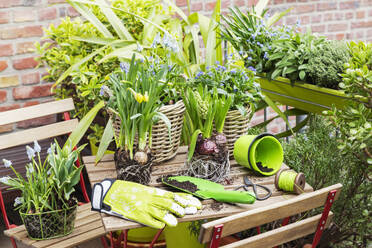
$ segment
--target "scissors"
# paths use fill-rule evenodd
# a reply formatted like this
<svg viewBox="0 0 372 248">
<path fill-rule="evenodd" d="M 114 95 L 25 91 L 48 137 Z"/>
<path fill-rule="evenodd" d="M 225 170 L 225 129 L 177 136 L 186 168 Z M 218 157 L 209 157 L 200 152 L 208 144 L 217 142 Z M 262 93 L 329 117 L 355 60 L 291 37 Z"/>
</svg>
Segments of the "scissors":
<svg viewBox="0 0 372 248">
<path fill-rule="evenodd" d="M 256 198 L 256 199 L 260 201 L 268 199 L 272 194 L 271 190 L 267 187 L 263 185 L 255 184 L 249 180 L 248 176 L 245 176 L 244 179 L 244 185 L 242 185 L 236 188 L 235 190 L 242 188 L 246 191 L 249 191 L 249 187 L 251 187 L 252 186 L 254 194 L 255 194 Z M 265 190 L 267 193 L 265 196 L 261 197 L 259 197 L 257 191 L 257 187 L 259 187 Z"/>
</svg>

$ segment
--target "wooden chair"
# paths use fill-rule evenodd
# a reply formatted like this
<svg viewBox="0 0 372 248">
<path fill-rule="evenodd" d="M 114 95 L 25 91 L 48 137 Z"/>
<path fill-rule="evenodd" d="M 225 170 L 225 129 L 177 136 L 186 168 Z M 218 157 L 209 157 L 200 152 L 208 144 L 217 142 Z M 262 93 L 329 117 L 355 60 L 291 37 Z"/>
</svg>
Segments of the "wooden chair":
<svg viewBox="0 0 372 248">
<path fill-rule="evenodd" d="M 54 101 L 32 106 L 0 113 L 0 126 L 52 115 L 60 113 L 64 113 L 64 121 L 11 133 L 0 136 L 0 150 L 30 143 L 36 140 L 42 140 L 71 133 L 77 127 L 78 123 L 78 119 L 70 119 L 69 111 L 74 110 L 74 104 L 72 99 L 64 99 L 66 100 Z M 78 207 L 77 216 L 73 233 L 65 237 L 43 241 L 37 241 L 28 239 L 23 226 L 19 227 L 9 223 L 8 217 L 6 212 L 1 189 L 0 191 L 0 206 L 4 221 L 7 229 L 12 229 L 14 236 L 19 237 L 20 240 L 28 245 L 33 245 L 40 244 L 39 247 L 71 247 L 88 240 L 101 236 L 104 247 L 108 247 L 103 236 L 105 233 L 99 213 L 90 211 L 90 204 L 86 204 Z M 82 173 L 80 176 L 80 186 L 86 203 L 90 202 L 85 186 Z M 15 240 L 10 238 L 14 248 L 17 248 Z M 79 159 L 75 165 L 80 166 Z"/>
<path fill-rule="evenodd" d="M 202 244 L 210 242 L 209 247 L 213 248 L 218 247 L 220 239 L 229 235 L 277 220 L 284 219 L 281 227 L 223 246 L 223 248 L 242 247 L 257 247 L 261 248 L 266 247 L 273 247 L 299 238 L 316 232 L 311 247 L 316 248 L 324 229 L 328 227 L 331 221 L 333 214 L 330 210 L 333 202 L 338 198 L 342 184 L 336 184 L 316 191 L 305 193 L 295 198 L 269 205 L 269 206 L 240 213 L 203 224 L 200 231 L 199 240 Z M 287 225 L 290 216 L 305 212 L 324 205 L 324 209 L 322 214 L 307 218 Z"/>
</svg>

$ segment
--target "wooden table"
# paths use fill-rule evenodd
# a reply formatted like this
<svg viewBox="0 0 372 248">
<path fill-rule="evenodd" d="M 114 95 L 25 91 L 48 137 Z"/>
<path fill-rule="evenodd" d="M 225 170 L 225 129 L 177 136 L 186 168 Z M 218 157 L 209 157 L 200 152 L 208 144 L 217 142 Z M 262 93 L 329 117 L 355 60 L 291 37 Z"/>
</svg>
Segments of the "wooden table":
<svg viewBox="0 0 372 248">
<path fill-rule="evenodd" d="M 29 239 L 24 225 L 4 231 L 5 235 L 13 238 L 28 246 L 40 248 L 62 248 L 74 247 L 82 243 L 87 241 L 104 235 L 105 231 L 102 223 L 100 214 L 97 212 L 91 211 L 91 204 L 87 203 L 78 207 L 76 220 L 75 221 L 75 227 L 72 233 L 66 236 L 58 238 L 40 241 Z"/>
<path fill-rule="evenodd" d="M 227 216 L 237 213 L 258 208 L 283 201 L 291 198 L 298 197 L 297 195 L 285 193 L 281 191 L 275 190 L 274 181 L 275 176 L 265 177 L 257 176 L 251 171 L 237 164 L 233 159 L 231 165 L 230 175 L 227 181 L 223 183 L 225 185 L 225 189 L 232 190 L 243 184 L 243 177 L 248 175 L 253 183 L 265 185 L 272 190 L 272 195 L 269 199 L 262 201 L 257 201 L 253 204 L 237 204 L 217 203 L 213 200 L 206 200 L 202 201 L 203 207 L 196 215 L 187 215 L 177 221 L 184 222 L 205 219 L 209 219 Z M 99 182 L 106 178 L 116 178 L 116 172 L 113 159 L 113 155 L 105 155 L 99 164 L 94 167 L 94 156 L 84 157 L 83 160 L 85 164 L 91 184 Z M 162 176 L 178 172 L 184 165 L 186 158 L 187 147 L 180 147 L 177 156 L 172 160 L 153 166 L 151 180 L 149 185 L 152 186 L 164 188 L 164 185 L 157 180 Z M 116 217 L 102 214 L 102 220 L 106 232 L 111 231 L 130 229 L 142 227 L 144 226 L 133 221 L 129 221 Z M 313 191 L 312 187 L 306 183 L 305 192 L 309 192 Z M 264 195 L 265 191 L 259 191 L 260 194 Z M 283 164 L 283 169 L 288 167 Z"/>
</svg>

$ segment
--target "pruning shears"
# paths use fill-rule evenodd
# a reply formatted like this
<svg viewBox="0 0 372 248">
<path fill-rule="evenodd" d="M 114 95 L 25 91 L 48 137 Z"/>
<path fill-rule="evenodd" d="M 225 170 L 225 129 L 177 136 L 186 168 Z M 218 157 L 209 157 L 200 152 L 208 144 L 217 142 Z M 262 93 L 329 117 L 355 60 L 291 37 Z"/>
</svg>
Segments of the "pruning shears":
<svg viewBox="0 0 372 248">
<path fill-rule="evenodd" d="M 254 184 L 248 177 L 249 176 L 245 176 L 244 179 L 244 185 L 242 185 L 236 188 L 235 190 L 238 190 L 242 188 L 246 191 L 249 191 L 249 187 L 252 187 L 257 200 L 261 201 L 264 200 L 268 199 L 272 194 L 271 190 L 267 187 L 263 185 L 258 184 Z M 259 197 L 257 191 L 257 187 L 259 187 L 265 190 L 267 193 L 265 196 L 261 197 Z"/>
</svg>

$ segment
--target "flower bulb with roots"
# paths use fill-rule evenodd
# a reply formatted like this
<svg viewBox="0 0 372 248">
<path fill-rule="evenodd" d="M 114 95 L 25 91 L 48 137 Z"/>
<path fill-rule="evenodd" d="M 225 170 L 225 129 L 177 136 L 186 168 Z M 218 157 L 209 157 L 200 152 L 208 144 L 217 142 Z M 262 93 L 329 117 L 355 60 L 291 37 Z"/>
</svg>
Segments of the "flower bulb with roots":
<svg viewBox="0 0 372 248">
<path fill-rule="evenodd" d="M 148 162 L 148 154 L 146 152 L 142 151 L 137 151 L 134 156 L 134 160 L 139 163 L 139 164 L 144 165 Z"/>
</svg>

